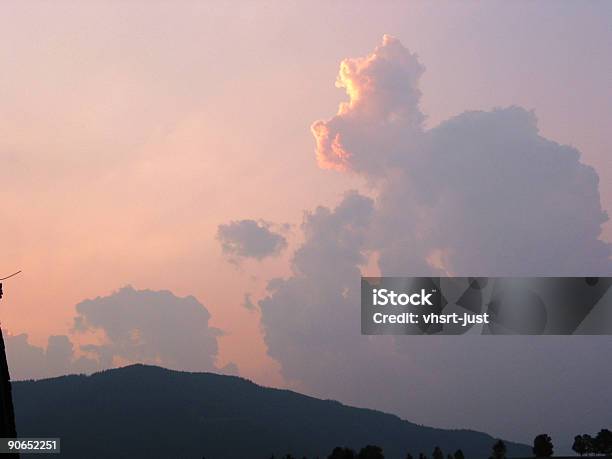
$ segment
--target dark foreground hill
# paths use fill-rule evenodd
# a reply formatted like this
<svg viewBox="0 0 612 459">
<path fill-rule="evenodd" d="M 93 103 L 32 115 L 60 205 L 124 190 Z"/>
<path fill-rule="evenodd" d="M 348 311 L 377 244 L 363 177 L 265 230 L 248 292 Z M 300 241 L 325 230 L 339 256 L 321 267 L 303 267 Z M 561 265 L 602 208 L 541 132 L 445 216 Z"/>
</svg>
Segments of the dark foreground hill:
<svg viewBox="0 0 612 459">
<path fill-rule="evenodd" d="M 488 458 L 493 440 L 489 435 L 465 430 L 443 430 L 420 426 L 382 412 L 346 406 L 334 401 L 316 399 L 293 392 L 262 387 L 242 378 L 205 373 L 178 372 L 151 366 L 136 365 L 85 376 L 68 376 L 37 381 L 15 382 L 13 388 L 18 433 L 20 437 L 61 437 L 62 458 L 148 458 L 267 459 L 273 453 L 277 457 L 288 452 L 298 457 L 326 457 L 336 445 L 359 448 L 367 444 L 377 444 L 384 448 L 386 458 L 403 459 L 408 450 L 416 457 L 420 451 L 430 454 L 436 444 L 449 453 L 461 448 L 469 459 Z M 530 450 L 524 445 L 509 444 L 509 456 L 527 456 Z"/>
</svg>

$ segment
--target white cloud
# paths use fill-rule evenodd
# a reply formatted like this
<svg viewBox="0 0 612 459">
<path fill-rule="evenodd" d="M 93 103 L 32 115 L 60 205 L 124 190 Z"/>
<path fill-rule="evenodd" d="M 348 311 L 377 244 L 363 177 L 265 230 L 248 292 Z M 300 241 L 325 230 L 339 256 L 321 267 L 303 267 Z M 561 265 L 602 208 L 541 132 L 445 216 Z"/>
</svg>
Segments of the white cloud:
<svg viewBox="0 0 612 459">
<path fill-rule="evenodd" d="M 303 226 L 304 242 L 293 256 L 293 276 L 269 282 L 269 295 L 259 302 L 269 354 L 281 363 L 283 374 L 316 394 L 358 404 L 391 410 L 420 423 L 476 428 L 526 441 L 541 429 L 557 429 L 552 433 L 569 436 L 573 428 L 594 432 L 608 421 L 607 407 L 612 400 L 607 389 L 612 370 L 596 363 L 596 356 L 612 351 L 611 338 L 553 337 L 368 337 L 360 335 L 359 276 L 366 252 L 376 251 L 382 275 L 557 275 L 612 275 L 609 245 L 599 239 L 602 224 L 608 219 L 600 204 L 597 172 L 581 162 L 579 151 L 541 137 L 534 114 L 519 107 L 463 113 L 429 130 L 423 130 L 419 102 L 418 79 L 423 69 L 416 57 L 388 36 L 371 56 L 343 61 L 338 85 L 346 89 L 349 99 L 332 119 L 313 124 L 319 166 L 360 174 L 374 185 L 375 200 L 351 194 L 334 210 L 320 208 L 306 215 Z M 575 398 L 577 386 L 583 387 L 584 397 Z"/>
</svg>

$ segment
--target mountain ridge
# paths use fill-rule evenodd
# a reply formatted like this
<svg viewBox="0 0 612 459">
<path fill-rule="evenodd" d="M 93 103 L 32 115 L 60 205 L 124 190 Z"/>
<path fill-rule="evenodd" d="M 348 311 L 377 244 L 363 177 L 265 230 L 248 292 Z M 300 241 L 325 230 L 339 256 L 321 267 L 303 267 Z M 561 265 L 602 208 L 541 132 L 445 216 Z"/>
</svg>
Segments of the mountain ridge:
<svg viewBox="0 0 612 459">
<path fill-rule="evenodd" d="M 108 370 L 88 375 L 69 375 L 35 381 L 31 380 L 12 382 L 18 433 L 20 437 L 61 437 L 62 457 L 89 457 L 164 458 L 255 459 L 290 453 L 298 457 L 326 457 L 335 446 L 348 446 L 356 450 L 367 444 L 378 444 L 384 448 L 386 458 L 403 459 L 409 450 L 415 457 L 421 451 L 428 455 L 437 444 L 448 454 L 461 448 L 468 459 L 488 457 L 494 438 L 486 434 L 467 429 L 438 429 L 413 423 L 395 415 L 371 409 L 351 407 L 334 400 L 325 400 L 285 389 L 267 388 L 245 378 L 212 373 L 171 370 L 151 365 L 137 364 Z M 525 445 L 508 442 L 508 456 L 528 456 L 531 449 Z"/>
</svg>

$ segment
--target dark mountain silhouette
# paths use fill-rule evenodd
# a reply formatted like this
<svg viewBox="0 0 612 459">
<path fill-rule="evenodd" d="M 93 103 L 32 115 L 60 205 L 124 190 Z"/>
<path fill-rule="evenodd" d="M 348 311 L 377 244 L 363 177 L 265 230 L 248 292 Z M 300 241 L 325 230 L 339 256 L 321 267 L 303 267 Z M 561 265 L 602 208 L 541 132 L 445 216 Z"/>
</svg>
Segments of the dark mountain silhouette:
<svg viewBox="0 0 612 459">
<path fill-rule="evenodd" d="M 191 373 L 174 371 L 152 366 L 135 365 L 84 376 L 67 376 L 36 381 L 14 382 L 13 389 L 17 426 L 21 437 L 61 437 L 62 458 L 160 458 L 267 459 L 273 454 L 278 457 L 289 452 L 298 457 L 327 457 L 335 446 L 348 446 L 357 450 L 368 443 L 384 447 L 386 458 L 404 458 L 407 452 L 432 451 L 437 444 L 446 452 L 462 449 L 468 459 L 488 457 L 495 439 L 485 434 L 466 430 L 444 430 L 421 426 L 402 420 L 396 416 L 372 410 L 349 407 L 338 402 L 313 398 L 290 391 L 262 387 L 242 378 L 206 373 Z M 508 456 L 530 456 L 529 446 L 508 443 Z"/>
</svg>

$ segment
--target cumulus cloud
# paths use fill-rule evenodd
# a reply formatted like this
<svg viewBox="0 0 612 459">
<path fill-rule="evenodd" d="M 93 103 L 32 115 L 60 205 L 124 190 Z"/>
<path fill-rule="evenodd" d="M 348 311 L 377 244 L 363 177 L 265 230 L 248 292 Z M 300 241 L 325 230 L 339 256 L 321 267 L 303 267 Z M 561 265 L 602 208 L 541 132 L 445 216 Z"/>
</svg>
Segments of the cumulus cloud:
<svg viewBox="0 0 612 459">
<path fill-rule="evenodd" d="M 221 335 L 221 331 L 209 325 L 210 315 L 207 309 L 192 296 L 178 297 L 168 291 L 136 290 L 131 287 L 125 287 L 108 296 L 83 301 L 77 305 L 72 337 L 61 335 L 49 337 L 46 348 L 31 344 L 26 334 L 6 336 L 7 355 L 10 361 L 11 374 L 14 379 L 35 379 L 71 373 L 87 373 L 132 363 L 148 363 L 170 368 L 192 371 L 216 371 L 228 374 L 238 374 L 238 367 L 231 362 L 222 367 L 217 366 L 218 343 L 217 338 Z M 72 340 L 79 341 L 90 333 L 100 344 L 75 345 Z"/>
<path fill-rule="evenodd" d="M 389 160 L 389 155 L 398 154 L 397 148 L 409 141 L 413 142 L 422 131 L 424 116 L 418 107 L 421 94 L 417 83 L 424 70 L 416 55 L 411 53 L 395 38 L 385 35 L 382 42 L 369 57 L 345 59 L 341 64 L 336 86 L 345 89 L 350 101 L 341 103 L 337 115 L 328 121 L 316 121 L 311 128 L 316 140 L 318 163 L 320 167 L 342 170 L 382 172 L 381 166 Z"/>
<path fill-rule="evenodd" d="M 222 224 L 218 226 L 217 237 L 221 245 L 223 253 L 227 255 L 232 261 L 236 261 L 246 258 L 252 258 L 257 260 L 261 260 L 267 257 L 279 255 L 287 246 L 287 241 L 283 235 L 272 230 L 272 224 L 264 221 L 246 220 L 234 221 L 227 224 Z"/>
<path fill-rule="evenodd" d="M 9 334 L 5 336 L 6 351 L 12 379 L 37 379 L 62 375 L 69 373 L 89 373 L 95 371 L 98 367 L 97 362 L 84 356 L 78 357 L 74 355 L 74 346 L 67 335 L 55 335 L 48 338 L 46 349 L 30 343 L 28 334 L 11 335 Z"/>
<path fill-rule="evenodd" d="M 376 227 L 381 268 L 386 274 L 413 272 L 449 273 L 458 275 L 559 276 L 609 275 L 612 271 L 610 245 L 600 240 L 601 226 L 608 218 L 600 203 L 597 174 L 591 167 L 581 163 L 579 151 L 539 136 L 535 114 L 516 107 L 485 112 L 469 112 L 460 115 L 427 132 L 420 151 L 393 164 L 393 173 L 381 184 Z M 431 263 L 434 254 L 441 254 L 437 263 Z"/>
<path fill-rule="evenodd" d="M 337 85 L 346 89 L 349 99 L 332 119 L 313 124 L 319 166 L 362 175 L 376 187 L 374 200 L 352 193 L 335 209 L 320 208 L 304 217 L 304 243 L 293 255 L 291 278 L 269 282 L 268 296 L 259 302 L 269 354 L 281 363 L 283 373 L 316 394 L 393 411 L 422 423 L 477 428 L 527 441 L 533 432 L 552 428 L 569 439 L 576 419 L 584 420 L 580 427 L 588 431 L 607 421 L 607 407 L 612 398 L 606 389 L 612 370 L 595 363 L 595 355 L 612 351 L 612 340 L 607 337 L 530 337 L 369 337 L 360 335 L 359 278 L 366 254 L 375 252 L 382 275 L 453 275 L 516 276 L 611 275 L 610 246 L 599 239 L 602 224 L 608 219 L 600 204 L 597 172 L 580 161 L 580 153 L 572 147 L 560 145 L 539 135 L 535 114 L 516 106 L 488 111 L 465 112 L 429 130 L 423 130 L 419 101 L 418 79 L 423 70 L 416 57 L 394 39 L 387 36 L 371 56 L 343 61 Z M 586 398 L 575 399 L 575 387 L 583 385 Z M 588 388 L 584 387 L 584 374 L 590 374 Z M 560 420 L 556 427 L 549 424 L 551 418 Z M 552 380 L 557 390 L 548 390 Z"/>
<path fill-rule="evenodd" d="M 294 254 L 292 265 L 294 275 L 288 279 L 277 279 L 270 282 L 269 287 L 270 295 L 259 302 L 262 314 L 262 324 L 270 355 L 282 363 L 284 375 L 290 379 L 303 380 L 305 375 L 311 375 L 316 379 L 325 374 L 333 379 L 337 376 L 335 368 L 346 363 L 343 356 L 347 347 L 352 347 L 360 329 L 357 315 L 353 313 L 359 300 L 357 289 L 360 274 L 358 265 L 366 261 L 361 251 L 365 240 L 365 231 L 369 225 L 374 206 L 370 199 L 351 192 L 335 210 L 322 207 L 306 214 L 302 228 L 307 241 Z M 310 378 L 309 383 L 317 383 Z"/>
<path fill-rule="evenodd" d="M 131 287 L 125 287 L 111 295 L 81 302 L 76 307 L 77 315 L 74 320 L 74 329 L 78 332 L 103 332 L 108 341 L 104 344 L 87 346 L 84 350 L 93 354 L 99 359 L 103 367 L 110 367 L 117 359 L 125 361 L 159 364 L 165 367 L 193 371 L 214 370 L 218 350 L 217 338 L 222 332 L 209 326 L 210 315 L 207 309 L 192 296 L 180 298 L 167 291 L 136 290 Z"/>
<path fill-rule="evenodd" d="M 341 105 L 337 115 L 327 122 L 318 121 L 313 126 L 320 166 L 353 171 L 375 181 L 378 187 L 376 248 L 381 250 L 381 265 L 388 274 L 443 272 L 470 275 L 568 275 L 607 274 L 611 272 L 610 245 L 600 241 L 601 225 L 609 219 L 600 204 L 597 173 L 590 167 L 580 162 L 580 154 L 576 149 L 558 144 L 539 135 L 535 114 L 518 107 L 463 113 L 428 131 L 421 129 L 422 115 L 419 108 L 418 80 L 423 70 L 416 56 L 403 47 L 398 40 L 385 36 L 382 43 L 369 57 L 343 60 L 337 84 L 346 89 L 350 100 Z"/>
</svg>

